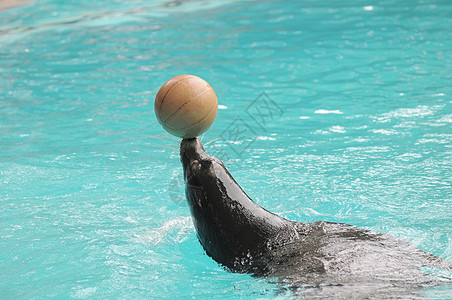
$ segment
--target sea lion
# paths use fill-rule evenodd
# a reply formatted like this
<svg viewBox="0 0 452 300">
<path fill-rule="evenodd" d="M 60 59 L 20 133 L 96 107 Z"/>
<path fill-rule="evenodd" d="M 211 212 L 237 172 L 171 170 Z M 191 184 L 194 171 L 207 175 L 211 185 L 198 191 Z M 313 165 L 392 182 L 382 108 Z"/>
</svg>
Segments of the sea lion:
<svg viewBox="0 0 452 300">
<path fill-rule="evenodd" d="M 399 293 L 406 296 L 417 288 L 443 283 L 452 284 L 452 264 L 443 259 L 427 253 L 398 238 L 345 224 L 327 222 L 303 223 L 287 220 L 266 210 L 249 198 L 218 158 L 207 154 L 198 138 L 181 140 L 180 152 L 184 173 L 186 196 L 199 241 L 208 255 L 220 264 L 235 272 L 250 273 L 256 276 L 274 278 L 296 290 L 305 292 L 310 289 L 322 290 L 323 295 L 333 295 L 337 298 L 346 297 L 350 295 L 361 297 L 380 295 L 384 297 Z"/>
</svg>

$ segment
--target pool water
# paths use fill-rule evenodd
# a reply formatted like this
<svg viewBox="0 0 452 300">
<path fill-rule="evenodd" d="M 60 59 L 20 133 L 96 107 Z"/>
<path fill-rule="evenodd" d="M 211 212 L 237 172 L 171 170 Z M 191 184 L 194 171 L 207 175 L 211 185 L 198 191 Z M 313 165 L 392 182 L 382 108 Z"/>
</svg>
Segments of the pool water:
<svg viewBox="0 0 452 300">
<path fill-rule="evenodd" d="M 403 238 L 423 250 L 452 261 L 452 7 L 449 0 L 362 1 L 216 1 L 82 1 L 41 0 L 0 11 L 0 251 L 0 299 L 37 298 L 237 298 L 291 298 L 291 291 L 265 280 L 228 272 L 207 256 L 197 240 L 185 200 L 178 139 L 167 134 L 157 122 L 153 109 L 154 96 L 165 81 L 178 74 L 195 74 L 207 80 L 216 91 L 220 106 L 216 122 L 202 138 L 206 151 L 219 157 L 246 192 L 264 208 L 301 223 L 319 220 L 342 222 Z M 446 300 L 452 297 L 451 284 L 421 291 L 420 296 Z"/>
</svg>

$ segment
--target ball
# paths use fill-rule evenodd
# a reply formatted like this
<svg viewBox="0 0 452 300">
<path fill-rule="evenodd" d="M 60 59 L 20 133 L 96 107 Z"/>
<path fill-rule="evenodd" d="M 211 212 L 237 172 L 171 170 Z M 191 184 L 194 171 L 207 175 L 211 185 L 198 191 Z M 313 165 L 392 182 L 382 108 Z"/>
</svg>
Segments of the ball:
<svg viewBox="0 0 452 300">
<path fill-rule="evenodd" d="M 215 93 L 211 86 L 204 80 L 199 77 L 192 75 L 180 75 L 170 79 L 161 87 L 156 96 L 155 103 L 155 111 L 158 121 L 166 131 L 178 137 L 185 138 L 193 138 L 207 131 L 214 121 L 218 111 L 218 101 Z"/>
</svg>

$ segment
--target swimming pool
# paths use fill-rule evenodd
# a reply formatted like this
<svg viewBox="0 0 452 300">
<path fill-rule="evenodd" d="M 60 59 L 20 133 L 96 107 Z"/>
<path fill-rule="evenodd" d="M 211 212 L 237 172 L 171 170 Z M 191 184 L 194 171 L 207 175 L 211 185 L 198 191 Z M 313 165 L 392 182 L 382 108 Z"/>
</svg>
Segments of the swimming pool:
<svg viewBox="0 0 452 300">
<path fill-rule="evenodd" d="M 234 1 L 211 4 L 207 1 L 144 2 L 136 1 L 39 1 L 0 12 L 0 189 L 2 212 L 0 220 L 0 298 L 66 297 L 79 298 L 290 298 L 290 291 L 251 276 L 226 272 L 205 254 L 197 240 L 183 193 L 182 169 L 177 148 L 179 141 L 165 133 L 155 118 L 153 108 L 154 95 L 165 81 L 178 74 L 195 74 L 207 80 L 217 92 L 220 108 L 216 122 L 203 138 L 206 151 L 221 158 L 239 184 L 260 205 L 289 219 L 306 222 L 321 220 L 342 222 L 400 237 L 427 251 L 452 261 L 452 126 L 452 22 L 450 1 L 352 1 L 311 1 L 280 3 L 273 1 Z M 451 298 L 451 285 L 420 292 L 432 298 Z"/>
</svg>

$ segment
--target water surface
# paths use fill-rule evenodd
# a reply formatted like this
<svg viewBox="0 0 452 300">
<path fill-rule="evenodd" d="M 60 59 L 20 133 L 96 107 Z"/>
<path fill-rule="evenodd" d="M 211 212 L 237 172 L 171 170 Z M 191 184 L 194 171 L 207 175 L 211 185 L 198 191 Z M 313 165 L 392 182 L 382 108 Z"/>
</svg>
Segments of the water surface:
<svg viewBox="0 0 452 300">
<path fill-rule="evenodd" d="M 215 125 L 202 137 L 206 150 L 222 159 L 239 184 L 262 206 L 292 220 L 307 222 L 322 220 L 342 222 L 400 237 L 426 251 L 452 261 L 452 97 L 452 7 L 448 1 L 302 1 L 223 1 L 213 4 L 203 1 L 148 2 L 144 1 L 69 1 L 45 0 L 0 12 L 0 198 L 2 209 L 0 221 L 0 297 L 5 299 L 53 297 L 66 298 L 257 298 L 290 297 L 290 291 L 249 275 L 228 273 L 206 256 L 196 237 L 183 194 L 182 170 L 178 154 L 179 140 L 164 132 L 154 116 L 153 103 L 156 92 L 167 79 L 180 74 L 195 74 L 207 80 L 218 94 L 220 109 Z M 452 287 L 448 285 L 420 292 L 421 296 L 446 299 L 452 297 Z"/>
</svg>

